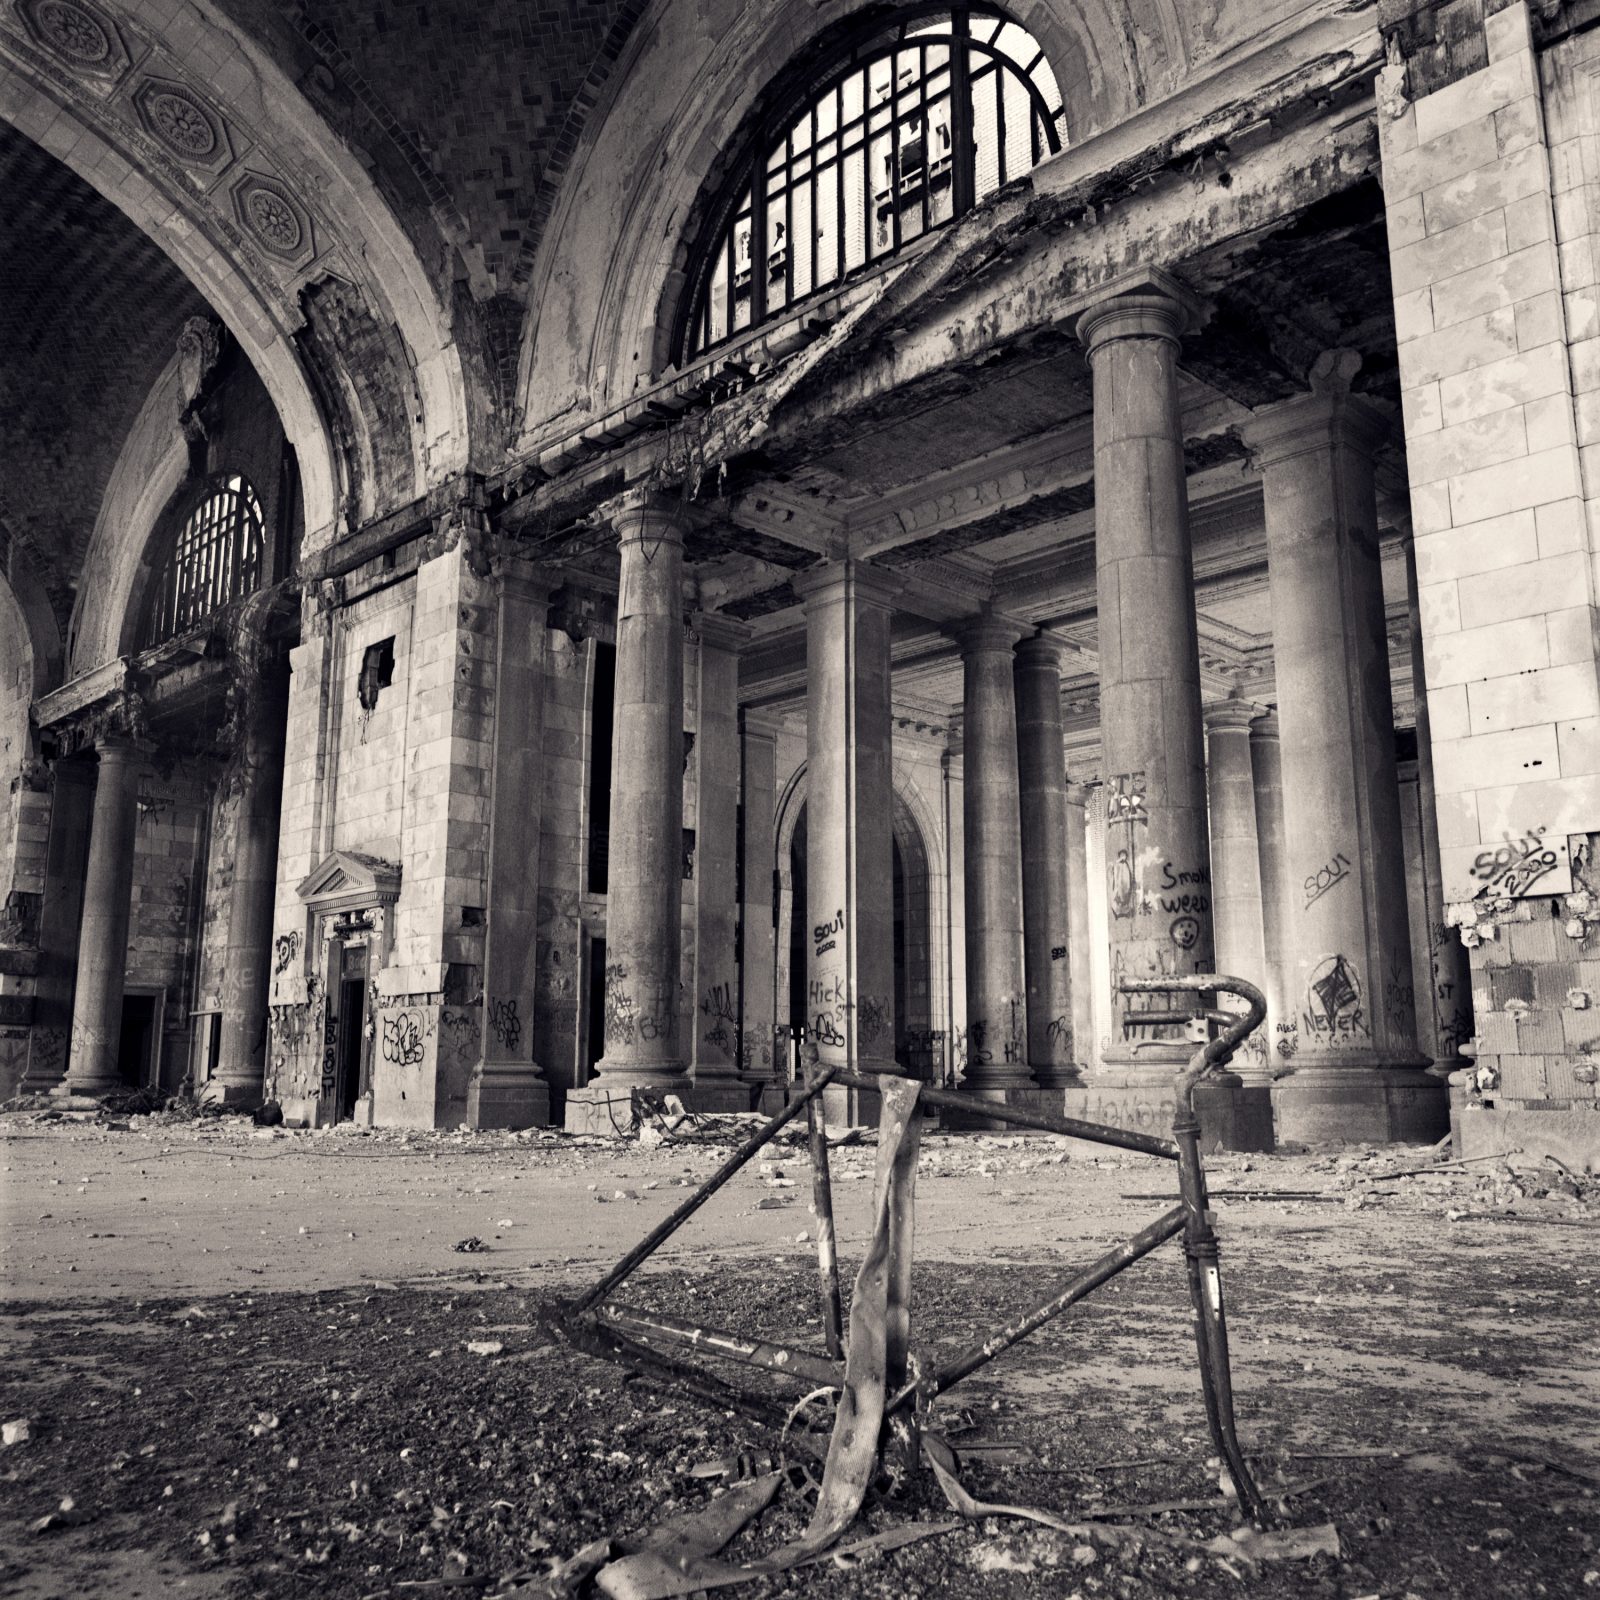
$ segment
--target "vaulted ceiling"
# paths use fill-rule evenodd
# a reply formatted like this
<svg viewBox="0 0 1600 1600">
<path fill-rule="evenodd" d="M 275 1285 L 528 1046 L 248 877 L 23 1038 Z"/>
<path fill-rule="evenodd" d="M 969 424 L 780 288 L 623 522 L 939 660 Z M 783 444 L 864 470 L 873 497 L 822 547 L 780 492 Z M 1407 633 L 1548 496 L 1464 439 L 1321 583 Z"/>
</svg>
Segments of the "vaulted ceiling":
<svg viewBox="0 0 1600 1600">
<path fill-rule="evenodd" d="M 154 382 L 174 353 L 178 332 L 187 318 L 206 310 L 204 302 L 156 243 L 53 157 L 0 120 L 0 351 L 0 521 L 48 592 L 64 631 L 82 560 L 118 452 Z"/>
</svg>

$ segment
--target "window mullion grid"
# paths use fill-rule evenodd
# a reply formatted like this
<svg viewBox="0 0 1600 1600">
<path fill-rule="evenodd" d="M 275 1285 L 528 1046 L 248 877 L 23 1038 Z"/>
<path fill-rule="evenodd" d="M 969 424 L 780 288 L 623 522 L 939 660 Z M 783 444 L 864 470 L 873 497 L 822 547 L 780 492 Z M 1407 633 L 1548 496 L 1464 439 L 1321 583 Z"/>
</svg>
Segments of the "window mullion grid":
<svg viewBox="0 0 1600 1600">
<path fill-rule="evenodd" d="M 847 250 L 846 241 L 846 157 L 843 79 L 834 88 L 835 103 L 836 159 L 835 204 L 836 212 L 836 236 L 835 249 L 837 264 L 835 282 L 843 279 L 846 269 Z"/>
<path fill-rule="evenodd" d="M 1003 188 L 1009 180 L 1007 160 L 1007 137 L 1005 95 L 1005 72 L 1000 58 L 997 54 L 991 63 L 995 81 L 996 140 L 998 187 Z"/>
<path fill-rule="evenodd" d="M 899 45 L 890 56 L 890 161 L 891 253 L 899 251 L 903 243 L 900 209 L 901 172 L 900 77 Z"/>
<path fill-rule="evenodd" d="M 932 119 L 929 96 L 929 81 L 927 45 L 919 45 L 918 117 L 923 148 L 922 185 L 922 233 L 927 234 L 932 228 Z"/>
<path fill-rule="evenodd" d="M 794 222 L 794 196 L 796 157 L 792 138 L 788 138 L 784 190 L 784 265 L 785 307 L 792 306 L 795 297 L 794 284 L 796 249 Z M 812 154 L 814 166 L 814 145 Z"/>
<path fill-rule="evenodd" d="M 818 287 L 818 273 L 817 220 L 819 193 L 819 129 L 816 107 L 814 103 L 807 109 L 807 124 L 809 137 L 810 167 L 807 182 L 809 201 L 807 208 L 808 228 L 807 250 L 809 273 L 809 293 L 815 293 Z M 791 251 L 797 249 L 797 242 L 791 236 Z"/>
<path fill-rule="evenodd" d="M 756 327 L 767 319 L 767 261 L 770 245 L 767 217 L 767 181 L 771 142 L 770 132 L 757 147 L 752 173 L 751 198 L 751 328 Z"/>
<path fill-rule="evenodd" d="M 976 154 L 973 127 L 969 53 L 970 19 L 965 7 L 955 10 L 950 62 L 950 84 L 952 139 L 952 217 L 959 216 L 970 210 L 975 202 L 975 172 Z"/>
</svg>

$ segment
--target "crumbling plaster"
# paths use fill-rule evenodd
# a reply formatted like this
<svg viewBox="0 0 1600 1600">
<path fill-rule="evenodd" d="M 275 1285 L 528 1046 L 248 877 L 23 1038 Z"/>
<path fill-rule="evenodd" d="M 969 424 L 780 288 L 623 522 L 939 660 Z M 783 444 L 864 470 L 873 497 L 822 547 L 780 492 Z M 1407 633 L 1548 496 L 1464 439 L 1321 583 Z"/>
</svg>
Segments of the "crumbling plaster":
<svg viewBox="0 0 1600 1600">
<path fill-rule="evenodd" d="M 824 28 L 814 11 L 793 0 L 777 8 L 746 8 L 747 18 L 712 44 L 686 4 L 662 8 L 653 27 L 639 29 L 607 87 L 607 101 L 590 120 L 562 202 L 552 220 L 535 279 L 523 354 L 524 445 L 530 449 L 633 395 L 668 366 L 665 332 L 670 329 L 699 203 L 721 166 L 740 150 L 741 131 L 764 87 Z M 1192 51 L 1173 7 L 1123 7 L 1125 29 L 1105 9 L 1038 3 L 1011 8 L 1048 50 L 1068 101 L 1068 150 L 1014 188 L 1057 187 L 1109 169 L 1131 152 L 1125 130 L 1137 123 L 1136 150 L 1161 146 L 1233 109 L 1238 126 L 1259 122 L 1264 110 L 1250 108 L 1250 91 L 1290 78 L 1300 99 L 1316 92 L 1315 78 L 1378 60 L 1378 36 L 1368 22 L 1328 6 L 1218 4 L 1186 19 L 1200 46 L 1192 52 L 1204 78 L 1177 95 Z M 986 207 L 979 230 L 987 237 L 999 219 Z M 609 275 L 592 272 L 596 259 L 615 263 Z M 1178 258 L 1169 251 L 1152 257 L 1161 263 Z M 1090 82 L 1099 94 L 1082 98 Z"/>
</svg>

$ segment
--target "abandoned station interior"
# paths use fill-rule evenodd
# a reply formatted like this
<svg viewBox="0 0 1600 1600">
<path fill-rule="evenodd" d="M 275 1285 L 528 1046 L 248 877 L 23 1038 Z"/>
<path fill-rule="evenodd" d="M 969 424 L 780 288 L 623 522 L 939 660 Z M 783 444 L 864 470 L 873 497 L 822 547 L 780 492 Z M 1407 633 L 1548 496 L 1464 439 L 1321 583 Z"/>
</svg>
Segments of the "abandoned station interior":
<svg viewBox="0 0 1600 1600">
<path fill-rule="evenodd" d="M 1197 1099 L 1210 1147 L 1427 1140 L 1600 1159 L 1600 33 L 1596 0 L 1054 0 L 900 5 L 839 0 L 556 0 L 539 7 L 306 0 L 6 0 L 0 34 L 0 1097 L 178 1090 L 313 1126 L 609 1129 L 642 1093 L 708 1112 L 779 1106 L 808 1058 L 940 1083 L 972 1098 L 1158 1131 L 1172 1122 L 1172 1077 L 1205 1027 L 1127 980 L 1231 973 L 1265 993 L 1267 1022 Z M 838 1089 L 831 1114 L 871 1122 L 875 1095 Z"/>
</svg>

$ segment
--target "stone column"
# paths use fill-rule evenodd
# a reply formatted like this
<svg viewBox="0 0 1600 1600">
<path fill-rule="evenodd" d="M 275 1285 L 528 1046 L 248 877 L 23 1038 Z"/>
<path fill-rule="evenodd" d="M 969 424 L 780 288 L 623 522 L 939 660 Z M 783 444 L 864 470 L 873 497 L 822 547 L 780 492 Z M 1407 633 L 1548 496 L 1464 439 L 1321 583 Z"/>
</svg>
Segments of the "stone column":
<svg viewBox="0 0 1600 1600">
<path fill-rule="evenodd" d="M 221 992 L 221 1019 L 217 1071 L 202 1093 L 211 1102 L 252 1107 L 261 1102 L 265 1069 L 279 829 L 286 733 L 287 681 L 281 666 L 256 683 L 261 703 L 252 709 L 244 732 L 237 795 L 237 823 Z"/>
<path fill-rule="evenodd" d="M 1202 715 L 1182 432 L 1177 401 L 1178 343 L 1188 317 L 1174 286 L 1115 296 L 1085 311 L 1077 324 L 1093 370 L 1098 638 L 1107 816 L 1106 842 L 1112 981 L 1214 970 Z M 1167 1080 L 1191 1051 L 1180 1026 L 1139 1023 L 1138 1012 L 1166 1009 L 1161 997 L 1121 1000 L 1105 1065 L 1144 1080 Z"/>
<path fill-rule="evenodd" d="M 1383 599 L 1371 454 L 1387 423 L 1347 390 L 1359 358 L 1334 351 L 1313 367 L 1314 394 L 1260 412 L 1243 431 L 1263 474 L 1281 740 L 1288 871 L 1295 903 L 1287 940 L 1289 988 L 1299 1015 L 1293 1074 L 1273 1090 L 1280 1139 L 1435 1140 L 1446 1128 L 1444 1086 L 1422 1072 L 1416 1034 Z"/>
<path fill-rule="evenodd" d="M 1232 698 L 1206 709 L 1212 901 L 1217 972 L 1241 977 L 1267 991 L 1268 984 L 1263 925 L 1263 899 L 1250 739 L 1251 722 L 1260 708 Z M 1235 1059 L 1234 1068 L 1247 1083 L 1270 1083 L 1269 1018 Z"/>
<path fill-rule="evenodd" d="M 524 562 L 502 562 L 493 574 L 496 600 L 491 769 L 489 777 L 483 1004 L 478 1062 L 468 1084 L 467 1122 L 474 1128 L 519 1128 L 550 1123 L 550 1087 L 534 1057 L 541 840 L 545 773 L 544 719 L 547 616 L 553 581 Z M 452 802 L 466 813 L 477 815 L 482 803 L 460 796 Z"/>
<path fill-rule="evenodd" d="M 1061 643 L 1039 634 L 1016 645 L 1013 668 L 1017 733 L 1017 763 L 1020 791 L 1021 858 L 1029 1063 L 1038 1085 L 1049 1090 L 1078 1080 L 1079 1049 L 1074 1028 L 1072 976 L 1068 807 L 1060 692 Z M 1082 810 L 1078 822 L 1081 849 Z"/>
<path fill-rule="evenodd" d="M 743 905 L 741 918 L 740 1015 L 743 1055 L 740 1068 L 748 1081 L 764 1088 L 783 1080 L 783 1066 L 774 1049 L 776 950 L 774 899 L 776 856 L 776 770 L 775 729 L 744 711 L 740 723 L 741 759 Z"/>
<path fill-rule="evenodd" d="M 54 762 L 43 901 L 39 929 L 39 962 L 33 1030 L 25 1088 L 33 1093 L 51 1090 L 61 1081 L 67 1069 L 86 866 L 94 803 L 95 767 L 91 759 L 77 755 Z"/>
<path fill-rule="evenodd" d="M 137 787 L 142 757 L 132 740 L 107 736 L 98 743 L 98 771 L 80 930 L 68 1073 L 52 1092 L 60 1096 L 100 1096 L 123 1087 L 118 1067 L 137 819 Z"/>
<path fill-rule="evenodd" d="M 1446 924 L 1431 727 L 1414 540 L 1408 517 L 1400 532 L 1406 572 L 1417 752 L 1417 778 L 1421 875 L 1429 957 L 1428 966 L 1414 972 L 1419 995 L 1426 988 L 1435 1055 L 1431 1073 L 1442 1078 L 1471 1065 L 1460 1053 L 1460 1046 L 1475 1037 L 1470 962 L 1457 928 Z"/>
<path fill-rule="evenodd" d="M 689 1088 L 678 1027 L 681 934 L 683 783 L 683 565 L 681 504 L 671 497 L 634 490 L 611 503 L 611 519 L 619 535 L 620 558 L 606 940 L 605 1053 L 596 1068 L 596 1082 L 568 1094 L 566 1127 L 611 1128 L 613 1112 L 625 1122 L 627 1112 L 606 1102 L 629 1099 L 636 1088 L 681 1094 Z"/>
<path fill-rule="evenodd" d="M 694 753 L 697 769 L 696 862 L 693 889 L 694 911 L 694 1034 L 692 1052 L 695 1109 L 702 1111 L 743 1111 L 751 1109 L 751 1090 L 739 1073 L 741 1059 L 739 997 L 737 867 L 740 758 L 738 710 L 739 651 L 750 635 L 750 627 L 733 619 L 706 613 L 695 621 L 699 639 L 699 721 Z"/>
<path fill-rule="evenodd" d="M 1296 1010 L 1289 998 L 1285 972 L 1285 944 L 1294 914 L 1288 893 L 1280 732 L 1276 713 L 1270 712 L 1253 720 L 1250 735 L 1250 752 L 1255 801 L 1268 1012 L 1267 1031 L 1270 1070 L 1276 1075 L 1290 1068 L 1297 1038 Z"/>
<path fill-rule="evenodd" d="M 808 701 L 807 893 L 809 902 L 805 1015 L 823 1060 L 844 1062 L 860 1071 L 894 1073 L 892 830 L 893 797 L 890 645 L 892 585 L 882 574 L 860 562 L 831 562 L 802 574 L 794 583 L 806 606 Z M 876 1118 L 876 1106 L 829 1094 L 829 1115 Z"/>
<path fill-rule="evenodd" d="M 962 738 L 965 776 L 963 813 L 968 1062 L 961 1087 L 980 1097 L 1005 1098 L 1008 1091 L 1032 1087 L 1025 968 L 1018 750 L 1013 648 L 1022 629 L 1013 623 L 986 614 L 963 625 L 958 632 L 964 675 Z"/>
<path fill-rule="evenodd" d="M 1068 885 L 1068 960 L 1070 975 L 1074 1056 L 1085 1064 L 1094 1060 L 1093 983 L 1088 860 L 1087 855 L 1087 807 L 1094 785 L 1070 782 L 1066 786 L 1066 842 Z"/>
</svg>

